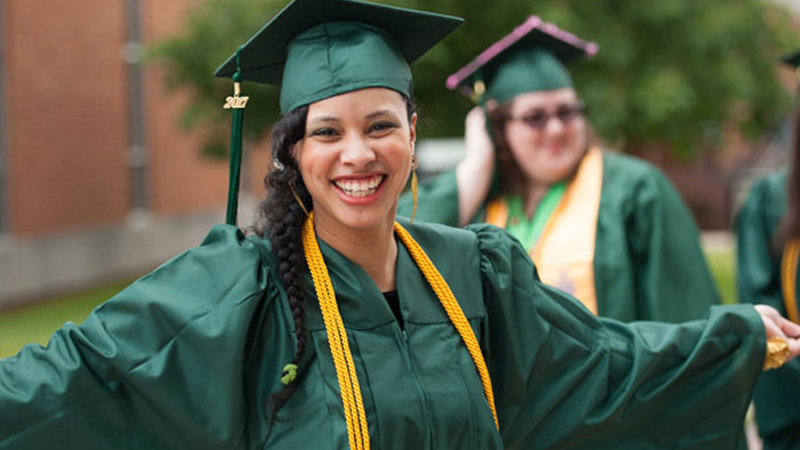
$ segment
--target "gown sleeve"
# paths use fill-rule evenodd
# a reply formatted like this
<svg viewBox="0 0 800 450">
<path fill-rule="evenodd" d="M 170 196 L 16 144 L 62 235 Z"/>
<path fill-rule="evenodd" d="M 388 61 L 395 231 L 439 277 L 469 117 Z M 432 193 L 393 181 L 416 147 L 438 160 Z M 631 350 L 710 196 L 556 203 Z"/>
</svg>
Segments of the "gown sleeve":
<svg viewBox="0 0 800 450">
<path fill-rule="evenodd" d="M 459 215 L 458 184 L 455 171 L 454 169 L 420 185 L 418 195 L 418 205 L 415 220 L 438 223 L 456 227 L 460 226 Z M 413 202 L 410 190 L 400 197 L 397 214 L 411 219 L 413 208 Z"/>
<path fill-rule="evenodd" d="M 542 449 L 607 448 L 621 449 L 702 448 L 736 448 L 752 387 L 761 369 L 765 351 L 765 334 L 759 315 L 749 306 L 713 307 L 707 319 L 681 324 L 669 324 L 650 322 L 625 323 L 595 317 L 572 297 L 540 282 L 533 265 L 519 242 L 497 228 L 480 225 L 468 227 L 478 235 L 482 281 L 487 317 L 481 339 L 494 386 L 501 433 L 507 449 Z"/>
<path fill-rule="evenodd" d="M 692 216 L 685 204 L 670 182 L 660 171 L 652 170 L 635 190 L 635 201 L 630 203 L 626 216 L 628 243 L 632 253 L 635 276 L 639 320 L 652 320 L 674 322 L 703 318 L 710 307 L 720 303 L 718 292 L 700 245 L 699 232 Z"/>
<path fill-rule="evenodd" d="M 773 237 L 785 206 L 785 197 L 781 191 L 785 185 L 785 178 L 774 177 L 760 180 L 755 183 L 737 218 L 736 226 L 737 236 L 737 279 L 740 302 L 763 303 L 774 307 L 786 317 L 786 312 L 781 289 L 780 254 L 775 248 Z M 800 385 L 800 362 L 796 359 L 789 362 L 779 369 L 767 372 L 758 381 L 754 394 L 755 411 L 759 432 L 763 435 L 773 435 L 782 431 L 794 436 L 800 427 L 800 391 L 794 387 Z"/>
<path fill-rule="evenodd" d="M 47 346 L 27 345 L 17 355 L 0 361 L 0 449 L 123 449 L 212 448 L 209 442 L 224 442 L 223 448 L 239 448 L 246 410 L 241 389 L 249 322 L 266 289 L 267 278 L 260 251 L 233 226 L 216 226 L 200 246 L 176 257 L 136 282 L 94 310 L 80 327 L 69 323 L 54 333 Z"/>
</svg>

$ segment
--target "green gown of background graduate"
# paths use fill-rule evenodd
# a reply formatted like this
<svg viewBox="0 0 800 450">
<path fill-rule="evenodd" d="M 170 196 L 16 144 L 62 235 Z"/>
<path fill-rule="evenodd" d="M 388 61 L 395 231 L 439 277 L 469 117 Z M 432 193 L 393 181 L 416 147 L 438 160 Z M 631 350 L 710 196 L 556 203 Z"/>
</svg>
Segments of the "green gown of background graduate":
<svg viewBox="0 0 800 450">
<path fill-rule="evenodd" d="M 787 317 L 787 310 L 782 291 L 781 268 L 783 249 L 776 249 L 775 232 L 786 210 L 786 191 L 788 171 L 783 170 L 758 180 L 752 187 L 748 198 L 737 218 L 736 226 L 737 230 L 738 256 L 737 275 L 740 301 L 769 304 Z M 800 362 L 791 361 L 781 368 L 765 374 L 756 385 L 754 400 L 759 433 L 765 438 L 766 449 L 800 449 L 800 374 Z"/>
<path fill-rule="evenodd" d="M 548 278 L 542 270 L 542 280 L 573 293 L 599 315 L 624 321 L 651 320 L 675 322 L 700 318 L 710 306 L 719 303 L 719 296 L 700 247 L 697 227 L 687 207 L 663 173 L 646 162 L 617 153 L 603 152 L 601 181 L 571 198 L 596 196 L 596 185 L 601 185 L 595 230 L 581 229 L 568 232 L 577 240 L 593 230 L 595 234 L 593 263 L 586 263 L 594 271 L 593 294 L 589 300 L 569 288 L 579 283 L 560 282 L 564 277 L 558 275 Z M 521 94 L 574 87 L 564 64 L 597 51 L 595 46 L 532 16 L 508 35 L 490 47 L 469 64 L 448 79 L 448 87 L 468 93 L 479 87 L 485 89 L 480 101 L 491 99 L 503 105 Z M 455 173 L 451 171 L 420 187 L 416 219 L 459 226 L 459 189 Z M 541 242 L 524 236 L 532 227 L 525 221 L 548 223 L 556 214 L 540 219 L 549 191 L 532 218 L 526 218 L 521 208 L 515 218 L 525 226 L 507 227 L 509 232 L 521 240 L 533 255 L 534 249 L 553 236 L 541 234 Z M 472 222 L 487 222 L 487 206 L 499 197 L 511 204 L 517 196 L 491 191 Z M 402 197 L 398 214 L 411 217 L 413 207 L 410 193 Z M 584 252 L 585 248 L 578 248 L 567 238 L 562 252 Z M 566 180 L 567 190 L 577 177 Z M 564 195 L 555 210 L 568 200 Z M 540 267 L 542 262 L 534 256 L 534 262 Z M 558 188 L 558 183 L 550 188 L 551 192 Z M 562 241 L 550 245 L 561 247 Z M 496 171 L 494 184 L 499 185 Z"/>
<path fill-rule="evenodd" d="M 495 428 L 475 366 L 462 341 L 404 247 L 398 242 L 397 284 L 404 324 L 402 329 L 376 285 L 358 266 L 321 243 L 355 360 L 374 449 L 649 449 L 668 448 L 733 449 L 754 383 L 764 359 L 765 341 L 762 321 L 750 306 L 714 307 L 708 320 L 676 325 L 649 323 L 629 325 L 593 316 L 569 296 L 540 283 L 525 250 L 502 230 L 480 224 L 465 230 L 422 224 L 404 224 L 446 279 L 476 333 L 492 377 L 499 420 L 499 433 Z M 279 388 L 283 367 L 294 353 L 294 325 L 269 242 L 224 225 L 215 227 L 201 246 L 180 255 L 97 308 L 81 326 L 69 324 L 56 332 L 46 348 L 30 344 L 16 356 L 0 361 L 0 449 L 346 449 L 347 435 L 334 369 L 319 308 L 309 278 L 306 310 L 310 350 L 299 368 L 298 390 L 279 412 L 269 438 L 269 396 Z"/>
<path fill-rule="evenodd" d="M 638 320 L 654 320 L 675 322 L 702 317 L 711 305 L 718 303 L 718 294 L 700 246 L 697 228 L 690 213 L 668 179 L 659 171 L 650 165 L 637 159 L 616 153 L 603 152 L 603 177 L 596 231 L 594 265 L 598 315 L 625 321 Z M 448 172 L 430 183 L 420 186 L 416 220 L 442 223 L 458 227 L 458 189 L 454 172 Z M 407 193 L 402 197 L 398 214 L 410 217 L 412 206 Z M 484 215 L 482 211 L 473 221 L 482 222 Z"/>
</svg>

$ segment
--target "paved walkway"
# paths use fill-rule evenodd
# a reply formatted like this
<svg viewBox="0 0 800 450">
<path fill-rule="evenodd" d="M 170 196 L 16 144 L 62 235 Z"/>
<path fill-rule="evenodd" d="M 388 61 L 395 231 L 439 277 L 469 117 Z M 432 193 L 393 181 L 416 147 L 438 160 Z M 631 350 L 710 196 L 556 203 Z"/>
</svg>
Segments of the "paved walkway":
<svg viewBox="0 0 800 450">
<path fill-rule="evenodd" d="M 725 230 L 723 231 L 707 231 L 701 232 L 701 242 L 703 249 L 709 252 L 726 252 L 735 250 L 735 235 L 730 231 Z"/>
</svg>

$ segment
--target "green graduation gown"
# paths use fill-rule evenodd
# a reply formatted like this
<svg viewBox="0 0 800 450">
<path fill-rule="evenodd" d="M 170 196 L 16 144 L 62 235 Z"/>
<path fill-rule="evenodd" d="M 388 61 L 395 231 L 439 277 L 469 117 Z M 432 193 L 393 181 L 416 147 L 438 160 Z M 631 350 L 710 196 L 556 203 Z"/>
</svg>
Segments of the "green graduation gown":
<svg viewBox="0 0 800 450">
<path fill-rule="evenodd" d="M 639 320 L 653 320 L 675 322 L 696 319 L 703 316 L 711 305 L 719 304 L 719 296 L 699 244 L 699 233 L 690 212 L 667 178 L 658 169 L 639 159 L 617 153 L 603 152 L 602 188 L 597 223 L 594 259 L 595 290 L 599 315 L 624 321 Z M 416 220 L 459 226 L 458 189 L 455 172 L 451 171 L 420 187 Z M 398 214 L 410 217 L 412 209 L 411 195 L 407 194 L 402 197 Z M 483 221 L 484 212 L 480 211 L 474 221 Z"/>
<path fill-rule="evenodd" d="M 789 171 L 783 170 L 757 181 L 752 187 L 748 198 L 738 216 L 736 221 L 738 250 L 737 278 L 740 302 L 765 303 L 776 308 L 785 316 L 786 312 L 781 285 L 781 252 L 776 249 L 774 235 L 786 209 L 786 184 Z M 780 369 L 765 373 L 758 383 L 754 395 L 757 422 L 760 434 L 768 439 L 781 440 L 781 435 L 786 434 L 797 445 L 800 440 L 800 406 L 800 362 L 793 360 Z"/>
<path fill-rule="evenodd" d="M 759 315 L 749 306 L 715 307 L 707 319 L 679 325 L 652 323 L 626 324 L 593 316 L 573 298 L 538 282 L 535 268 L 517 241 L 498 228 L 480 224 L 466 230 L 418 223 L 406 226 L 447 280 L 477 336 L 493 382 L 500 429 L 496 430 L 475 366 L 459 336 L 405 248 L 399 243 L 397 285 L 405 326 L 401 330 L 381 292 L 359 267 L 321 242 L 350 343 L 362 391 L 373 449 L 591 449 L 732 448 L 739 436 L 740 425 L 765 354 L 765 336 Z M 16 356 L 0 361 L 0 449 L 347 449 L 346 425 L 318 300 L 311 293 L 306 306 L 309 346 L 298 372 L 298 389 L 277 416 L 270 437 L 268 397 L 279 388 L 282 368 L 294 356 L 294 326 L 269 242 L 222 225 L 214 228 L 202 244 L 170 261 L 97 308 L 81 326 L 69 324 L 56 332 L 46 348 L 29 344 Z"/>
</svg>

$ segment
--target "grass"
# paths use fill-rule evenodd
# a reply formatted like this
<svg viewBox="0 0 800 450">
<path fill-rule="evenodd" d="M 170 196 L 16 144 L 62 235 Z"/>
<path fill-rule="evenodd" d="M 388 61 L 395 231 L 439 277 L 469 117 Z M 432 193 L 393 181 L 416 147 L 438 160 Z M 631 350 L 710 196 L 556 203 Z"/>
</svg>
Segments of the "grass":
<svg viewBox="0 0 800 450">
<path fill-rule="evenodd" d="M 0 359 L 17 353 L 21 347 L 28 343 L 46 344 L 53 332 L 67 321 L 78 323 L 82 322 L 95 306 L 114 295 L 132 281 L 128 279 L 80 293 L 49 299 L 31 306 L 24 307 L 0 313 Z M 735 262 L 733 251 L 707 251 L 706 256 L 719 289 L 722 298 L 725 303 L 736 303 Z"/>
<path fill-rule="evenodd" d="M 719 291 L 723 303 L 728 304 L 734 304 L 738 302 L 738 298 L 736 290 L 736 264 L 735 255 L 732 250 L 722 251 L 706 252 L 706 258 L 708 262 Z"/>
<path fill-rule="evenodd" d="M 15 354 L 26 344 L 31 343 L 46 344 L 53 332 L 69 321 L 76 323 L 81 323 L 98 304 L 114 295 L 133 281 L 126 279 L 79 293 L 46 299 L 29 306 L 21 307 L 6 311 L 0 312 L 0 358 L 11 356 Z"/>
</svg>

